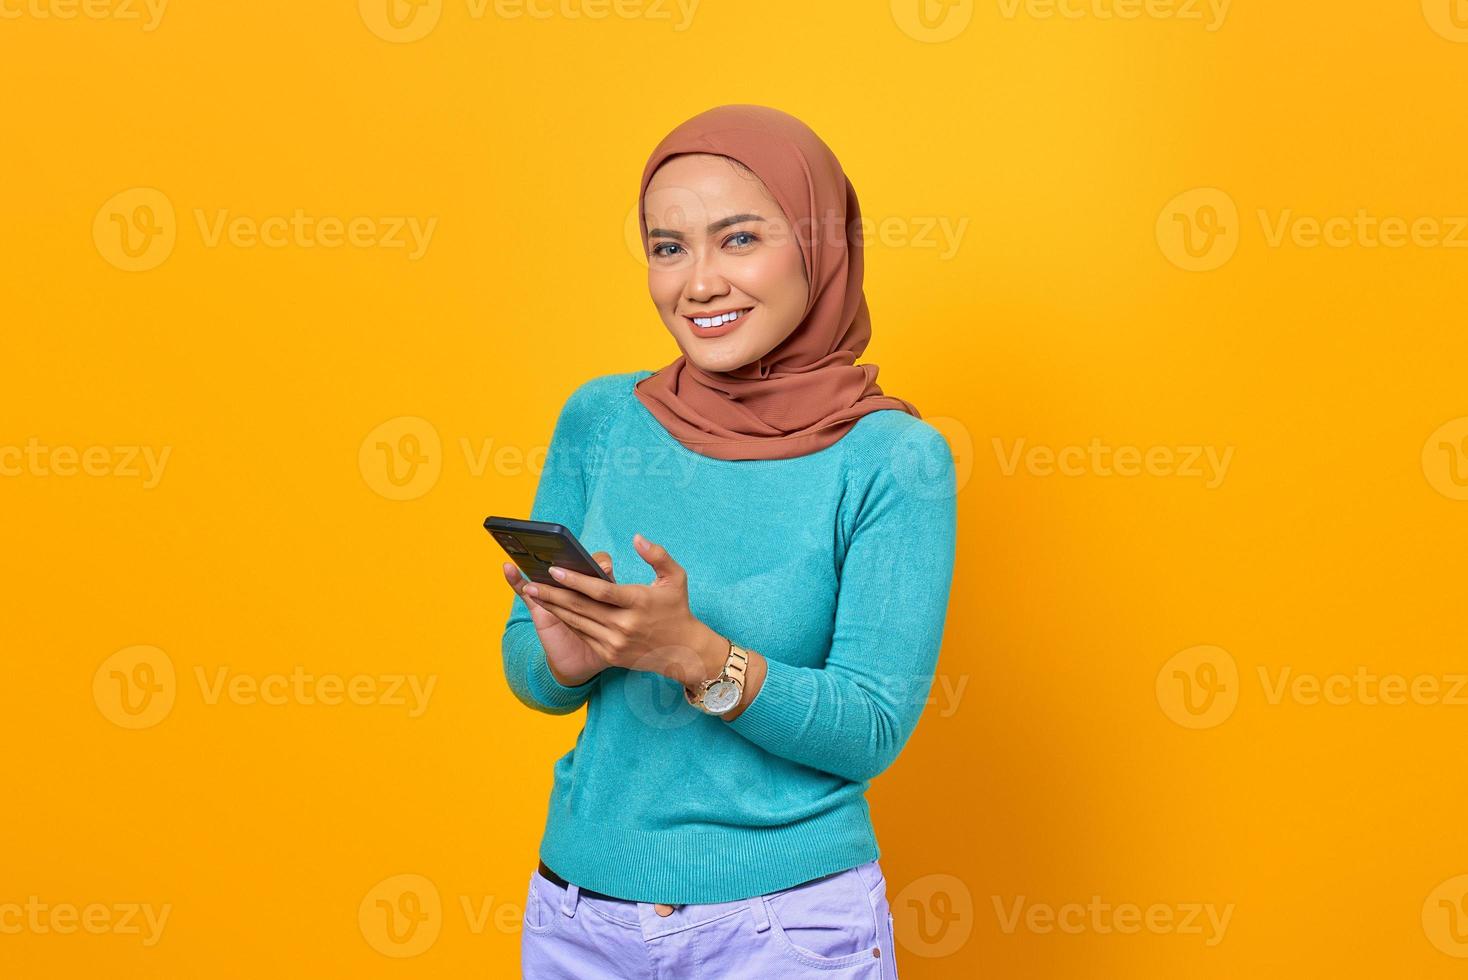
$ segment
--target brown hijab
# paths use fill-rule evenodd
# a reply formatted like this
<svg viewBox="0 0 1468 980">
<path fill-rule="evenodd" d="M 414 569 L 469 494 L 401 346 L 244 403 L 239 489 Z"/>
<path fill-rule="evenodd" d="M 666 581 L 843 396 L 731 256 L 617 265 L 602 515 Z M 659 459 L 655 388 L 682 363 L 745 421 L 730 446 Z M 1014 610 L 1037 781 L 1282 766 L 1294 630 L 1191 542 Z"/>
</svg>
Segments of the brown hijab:
<svg viewBox="0 0 1468 980">
<path fill-rule="evenodd" d="M 870 341 L 871 327 L 864 291 L 859 205 L 853 188 L 832 151 L 806 124 L 788 114 L 762 105 L 721 105 L 693 117 L 672 130 L 653 151 L 643 170 L 639 206 L 642 241 L 647 244 L 647 221 L 641 205 L 654 173 L 663 162 L 679 153 L 711 153 L 736 159 L 755 173 L 780 205 L 796 234 L 811 288 L 804 317 L 791 334 L 760 359 L 728 372 L 705 372 L 684 355 L 635 385 L 634 394 L 679 442 L 698 454 L 726 460 L 791 458 L 813 453 L 834 443 L 866 413 L 894 408 L 920 418 L 919 410 L 905 399 L 884 395 L 876 382 L 879 366 L 854 363 Z"/>
</svg>

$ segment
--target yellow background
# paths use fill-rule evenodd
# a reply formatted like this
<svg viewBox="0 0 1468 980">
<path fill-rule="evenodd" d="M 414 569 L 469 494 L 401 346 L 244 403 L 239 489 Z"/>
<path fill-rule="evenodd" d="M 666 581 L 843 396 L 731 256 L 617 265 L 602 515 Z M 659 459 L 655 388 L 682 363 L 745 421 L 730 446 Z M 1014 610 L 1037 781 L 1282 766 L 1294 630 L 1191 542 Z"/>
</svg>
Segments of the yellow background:
<svg viewBox="0 0 1468 980">
<path fill-rule="evenodd" d="M 1463 703 L 1319 704 L 1269 691 L 1280 676 L 1468 672 L 1462 619 L 1468 508 L 1442 445 L 1468 434 L 1463 248 L 1271 245 L 1280 215 L 1441 220 L 1468 214 L 1462 119 L 1468 13 L 1435 1 L 1232 3 L 1225 18 L 1105 17 L 1109 0 L 1046 19 L 1043 6 L 962 2 L 923 29 L 913 5 L 702 1 L 684 31 L 675 6 L 645 2 L 597 20 L 558 0 L 546 18 L 499 16 L 449 0 L 421 40 L 397 41 L 371 4 L 173 1 L 158 22 L 59 15 L 45 0 L 4 0 L 0 445 L 169 449 L 156 486 L 124 473 L 61 475 L 31 463 L 0 479 L 5 570 L 0 735 L 6 748 L 0 902 L 171 906 L 159 943 L 131 934 L 0 933 L 0 976 L 27 978 L 512 976 L 553 760 L 571 746 L 582 721 L 528 711 L 506 689 L 498 644 L 511 602 L 483 516 L 527 513 L 555 415 L 571 389 L 594 375 L 662 366 L 678 353 L 655 314 L 625 233 L 645 155 L 682 118 L 726 101 L 771 104 L 803 118 L 836 150 L 870 218 L 894 232 L 869 248 L 867 286 L 881 386 L 913 402 L 950 437 L 962 471 L 959 556 L 936 698 L 900 760 L 870 791 L 899 933 L 901 977 L 1453 977 L 1468 969 L 1464 892 Z M 428 248 L 209 245 L 196 217 L 290 215 L 437 219 Z M 428 707 L 207 699 L 196 678 L 230 674 L 435 677 Z M 1134 934 L 1003 926 L 1014 903 L 1053 907 L 1104 904 L 1234 906 L 1223 940 L 1161 928 Z M 1208 447 L 1233 454 L 1221 483 L 1177 472 L 1069 475 L 1005 461 L 1016 446 L 1081 447 Z M 114 722 L 106 660 L 143 645 L 176 670 L 167 716 L 136 730 Z M 152 187 L 174 208 L 172 253 L 140 272 L 119 265 L 111 198 Z M 1171 664 L 1201 682 L 1198 647 L 1221 649 L 1237 670 L 1227 716 L 1188 726 Z M 374 934 L 375 899 L 406 881 L 441 904 L 410 950 Z M 421 482 L 400 500 L 373 452 L 431 430 Z M 1196 272 L 1168 232 L 1208 226 L 1222 237 Z M 922 245 L 921 226 L 964 227 L 956 252 Z"/>
</svg>

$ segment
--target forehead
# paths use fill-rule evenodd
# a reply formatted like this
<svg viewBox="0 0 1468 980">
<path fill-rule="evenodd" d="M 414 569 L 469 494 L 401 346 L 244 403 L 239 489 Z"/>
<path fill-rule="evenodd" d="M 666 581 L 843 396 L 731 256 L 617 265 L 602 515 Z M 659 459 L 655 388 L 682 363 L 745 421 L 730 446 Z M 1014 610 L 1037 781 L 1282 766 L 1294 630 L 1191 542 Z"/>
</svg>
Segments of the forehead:
<svg viewBox="0 0 1468 980">
<path fill-rule="evenodd" d="M 651 223 L 670 228 L 702 227 L 710 221 L 738 212 L 756 213 L 770 220 L 779 220 L 784 215 L 758 176 L 740 170 L 727 158 L 710 154 L 687 154 L 671 158 L 659 167 L 650 180 L 644 199 L 644 209 Z"/>
</svg>

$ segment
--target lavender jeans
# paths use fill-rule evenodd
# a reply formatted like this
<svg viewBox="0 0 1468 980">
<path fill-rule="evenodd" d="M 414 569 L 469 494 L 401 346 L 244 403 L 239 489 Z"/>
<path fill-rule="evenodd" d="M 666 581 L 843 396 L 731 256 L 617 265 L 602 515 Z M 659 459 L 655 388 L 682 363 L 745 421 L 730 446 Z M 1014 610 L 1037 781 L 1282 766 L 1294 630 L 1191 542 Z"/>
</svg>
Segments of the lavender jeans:
<svg viewBox="0 0 1468 980">
<path fill-rule="evenodd" d="M 884 876 L 876 860 L 830 876 L 754 898 L 720 903 L 682 905 L 664 918 L 651 903 L 587 897 L 574 883 L 563 889 L 535 871 L 531 878 L 522 931 L 522 976 L 528 980 L 726 980 L 815 977 L 861 980 L 897 980 L 894 934 Z"/>
</svg>

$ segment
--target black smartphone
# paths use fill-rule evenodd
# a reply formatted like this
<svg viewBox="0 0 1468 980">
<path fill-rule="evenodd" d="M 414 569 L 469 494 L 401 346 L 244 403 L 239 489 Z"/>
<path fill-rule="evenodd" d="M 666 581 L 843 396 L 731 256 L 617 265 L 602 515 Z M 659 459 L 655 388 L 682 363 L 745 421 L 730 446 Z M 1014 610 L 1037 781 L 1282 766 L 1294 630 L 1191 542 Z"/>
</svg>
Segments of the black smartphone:
<svg viewBox="0 0 1468 980">
<path fill-rule="evenodd" d="M 484 519 L 484 526 L 528 579 L 537 583 L 561 586 L 547 571 L 552 564 L 610 582 L 615 581 L 604 572 L 568 528 L 558 523 L 523 520 L 492 516 Z"/>
</svg>

